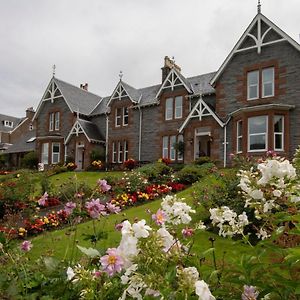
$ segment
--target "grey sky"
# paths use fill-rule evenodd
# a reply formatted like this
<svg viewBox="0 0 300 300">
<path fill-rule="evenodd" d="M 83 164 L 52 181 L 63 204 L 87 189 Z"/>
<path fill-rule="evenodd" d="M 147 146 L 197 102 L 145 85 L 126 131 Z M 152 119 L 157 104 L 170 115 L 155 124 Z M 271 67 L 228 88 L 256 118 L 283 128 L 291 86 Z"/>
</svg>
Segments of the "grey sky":
<svg viewBox="0 0 300 300">
<path fill-rule="evenodd" d="M 0 0 L 0 38 L 1 42 L 0 53 L 0 113 L 17 116 L 24 116 L 26 108 L 32 106 L 36 108 L 52 75 L 52 65 L 56 64 L 56 77 L 75 85 L 88 82 L 90 91 L 104 97 L 111 94 L 119 79 L 118 74 L 121 69 L 124 74 L 123 80 L 133 86 L 138 88 L 160 83 L 164 55 L 174 56 L 177 64 L 181 66 L 183 75 L 188 77 L 217 70 L 257 12 L 257 0 L 104 0 Z M 299 0 L 262 0 L 262 13 L 293 38 L 299 42 L 300 24 L 299 20 L 300 4 Z"/>
</svg>

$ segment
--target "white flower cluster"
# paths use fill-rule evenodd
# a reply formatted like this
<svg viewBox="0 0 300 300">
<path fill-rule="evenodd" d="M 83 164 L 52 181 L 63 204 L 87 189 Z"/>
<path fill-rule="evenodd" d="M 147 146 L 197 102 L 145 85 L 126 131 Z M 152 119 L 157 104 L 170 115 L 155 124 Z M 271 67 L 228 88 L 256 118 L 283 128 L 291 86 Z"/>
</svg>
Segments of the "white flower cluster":
<svg viewBox="0 0 300 300">
<path fill-rule="evenodd" d="M 228 207 L 227 206 L 223 206 L 220 208 L 213 208 L 209 210 L 211 215 L 210 218 L 212 220 L 212 224 L 217 226 L 219 229 L 219 235 L 226 237 L 227 236 L 232 236 L 236 234 L 242 234 L 243 232 L 244 227 L 249 224 L 248 219 L 248 218 L 245 212 L 237 216 L 237 213 L 233 211 Z"/>
<path fill-rule="evenodd" d="M 186 224 L 190 223 L 191 219 L 190 213 L 195 213 L 195 209 L 194 211 L 189 205 L 182 201 L 184 199 L 177 199 L 176 195 L 167 195 L 167 196 L 163 198 L 161 205 L 162 208 L 166 215 L 166 222 L 174 225 L 185 224 Z"/>
</svg>

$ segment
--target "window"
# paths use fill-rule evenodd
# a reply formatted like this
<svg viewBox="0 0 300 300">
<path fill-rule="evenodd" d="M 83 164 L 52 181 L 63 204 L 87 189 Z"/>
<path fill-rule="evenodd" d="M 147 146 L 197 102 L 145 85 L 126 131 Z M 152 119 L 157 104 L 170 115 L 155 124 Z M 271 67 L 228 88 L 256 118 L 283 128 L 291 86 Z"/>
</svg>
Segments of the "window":
<svg viewBox="0 0 300 300">
<path fill-rule="evenodd" d="M 183 160 L 183 153 L 179 153 L 178 149 L 176 149 L 176 143 L 183 142 L 183 135 L 179 135 L 177 136 L 174 135 L 170 136 L 163 136 L 162 145 L 162 157 L 164 158 L 168 158 L 173 161 L 178 160 Z"/>
<path fill-rule="evenodd" d="M 124 161 L 128 160 L 128 142 L 126 141 L 124 141 Z"/>
<path fill-rule="evenodd" d="M 259 97 L 259 71 L 252 71 L 247 74 L 247 80 L 248 94 L 247 99 L 249 100 L 258 99 Z"/>
<path fill-rule="evenodd" d="M 56 164 L 60 162 L 60 143 L 53 143 L 52 146 L 52 164 Z"/>
<path fill-rule="evenodd" d="M 49 131 L 53 131 L 54 129 L 54 113 L 50 113 L 49 118 Z"/>
<path fill-rule="evenodd" d="M 48 164 L 49 150 L 49 143 L 43 143 L 42 146 L 41 162 L 42 163 L 44 164 Z"/>
<path fill-rule="evenodd" d="M 274 96 L 274 68 L 270 68 L 266 69 L 263 69 L 262 72 L 262 98 Z"/>
<path fill-rule="evenodd" d="M 165 120 L 171 120 L 173 117 L 173 98 L 169 98 L 167 99 L 166 100 L 165 116 Z"/>
<path fill-rule="evenodd" d="M 55 112 L 55 116 L 54 114 L 55 120 L 55 130 L 59 130 L 60 128 L 60 112 Z"/>
<path fill-rule="evenodd" d="M 284 116 L 279 115 L 275 115 L 274 118 L 273 122 L 274 124 L 274 150 L 277 151 L 283 151 L 284 149 Z"/>
<path fill-rule="evenodd" d="M 243 152 L 242 151 L 242 140 L 243 136 L 242 131 L 242 120 L 239 120 L 237 123 L 237 142 L 236 147 L 237 147 L 236 149 L 237 153 Z"/>
<path fill-rule="evenodd" d="M 268 145 L 267 144 L 267 131 L 268 117 L 266 116 L 259 116 L 257 117 L 253 117 L 248 119 L 248 151 L 263 151 L 267 150 Z"/>
<path fill-rule="evenodd" d="M 123 147 L 122 142 L 118 142 L 118 162 L 121 163 L 122 163 L 123 159 Z"/>
<path fill-rule="evenodd" d="M 120 108 L 116 108 L 115 122 L 115 126 L 118 127 L 122 126 L 121 125 L 121 119 L 122 109 Z"/>
<path fill-rule="evenodd" d="M 178 160 L 183 160 L 183 149 L 178 149 L 177 156 Z M 183 135 L 178 135 L 178 138 L 177 139 L 179 144 L 181 143 L 182 145 L 183 141 Z"/>
<path fill-rule="evenodd" d="M 275 92 L 274 83 L 274 67 L 269 67 L 271 68 L 267 68 L 259 70 L 248 72 L 247 77 L 247 99 L 250 100 L 254 100 L 260 98 L 260 97 L 265 98 L 274 96 Z"/>
<path fill-rule="evenodd" d="M 116 163 L 117 159 L 117 157 L 116 144 L 114 141 L 112 144 L 112 162 L 115 163 Z"/>
<path fill-rule="evenodd" d="M 123 126 L 127 126 L 128 124 L 128 108 L 127 107 L 123 107 Z"/>
<path fill-rule="evenodd" d="M 171 160 L 175 160 L 176 158 L 175 143 L 176 145 L 176 136 L 170 136 L 170 158 Z"/>
<path fill-rule="evenodd" d="M 182 96 L 178 96 L 180 97 L 176 97 L 175 100 L 175 119 L 183 118 L 182 117 Z"/>
<path fill-rule="evenodd" d="M 4 123 L 5 128 L 6 127 L 13 128 L 13 122 L 11 121 L 5 120 Z"/>
</svg>

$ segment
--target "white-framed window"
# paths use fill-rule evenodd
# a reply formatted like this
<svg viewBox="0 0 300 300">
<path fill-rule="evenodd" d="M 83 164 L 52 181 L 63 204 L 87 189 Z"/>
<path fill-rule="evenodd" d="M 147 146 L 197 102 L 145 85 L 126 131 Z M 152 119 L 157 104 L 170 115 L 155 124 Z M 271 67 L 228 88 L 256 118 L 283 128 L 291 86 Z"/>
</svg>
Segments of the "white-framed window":
<svg viewBox="0 0 300 300">
<path fill-rule="evenodd" d="M 177 140 L 178 143 L 180 143 L 184 141 L 183 136 L 184 135 L 178 135 Z M 178 150 L 177 155 L 177 159 L 179 160 L 183 160 L 183 153 L 180 153 Z"/>
<path fill-rule="evenodd" d="M 176 152 L 175 148 L 176 140 L 176 136 L 170 136 L 170 158 L 171 160 L 175 160 L 176 158 Z"/>
<path fill-rule="evenodd" d="M 274 150 L 277 151 L 283 151 L 284 149 L 284 116 L 280 115 L 275 115 L 273 120 L 274 130 Z"/>
<path fill-rule="evenodd" d="M 60 143 L 52 143 L 52 164 L 56 164 L 60 162 Z"/>
<path fill-rule="evenodd" d="M 267 138 L 268 134 L 267 130 L 268 126 L 268 116 L 255 116 L 257 117 L 252 117 L 248 119 L 248 150 L 249 152 L 262 151 L 266 151 L 268 147 Z"/>
<path fill-rule="evenodd" d="M 44 143 L 42 144 L 41 159 L 41 163 L 43 163 L 45 165 L 49 163 L 48 161 L 49 155 L 49 143 Z"/>
<path fill-rule="evenodd" d="M 56 131 L 60 129 L 60 112 L 55 112 L 54 118 L 55 120 L 55 129 Z"/>
<path fill-rule="evenodd" d="M 6 127 L 13 128 L 13 122 L 8 120 L 5 120 L 4 123 L 5 128 Z"/>
<path fill-rule="evenodd" d="M 117 157 L 116 144 L 114 141 L 112 144 L 112 162 L 115 163 L 116 163 L 117 159 Z"/>
<path fill-rule="evenodd" d="M 169 156 L 169 149 L 168 145 L 169 137 L 167 136 L 163 136 L 162 156 L 164 158 L 168 158 Z"/>
<path fill-rule="evenodd" d="M 123 147 L 122 142 L 119 141 L 118 144 L 118 163 L 122 163 L 123 161 Z"/>
<path fill-rule="evenodd" d="M 237 153 L 241 153 L 242 152 L 242 148 L 243 132 L 243 124 L 242 120 L 238 120 L 236 124 L 237 126 L 236 131 L 237 129 L 236 134 L 237 134 L 236 149 Z"/>
<path fill-rule="evenodd" d="M 270 67 L 272 68 L 267 68 L 262 70 L 262 96 L 263 98 L 270 97 L 274 96 L 274 67 Z"/>
<path fill-rule="evenodd" d="M 247 73 L 247 99 L 250 100 L 258 99 L 259 97 L 259 72 L 257 69 L 256 71 L 252 71 Z"/>
<path fill-rule="evenodd" d="M 167 100 L 166 98 L 165 114 L 165 120 L 172 120 L 173 118 L 173 98 L 168 98 Z"/>
<path fill-rule="evenodd" d="M 53 131 L 54 129 L 54 113 L 50 113 L 49 116 L 49 131 Z"/>
<path fill-rule="evenodd" d="M 120 127 L 121 125 L 121 121 L 122 109 L 120 108 L 116 108 L 115 115 L 115 127 Z"/>
<path fill-rule="evenodd" d="M 123 107 L 123 126 L 127 126 L 128 124 L 128 108 L 127 107 Z"/>
<path fill-rule="evenodd" d="M 183 118 L 182 117 L 182 113 L 183 97 L 181 96 L 177 96 L 175 99 L 175 119 Z"/>
<path fill-rule="evenodd" d="M 128 142 L 126 141 L 124 141 L 124 161 L 128 160 Z"/>
</svg>

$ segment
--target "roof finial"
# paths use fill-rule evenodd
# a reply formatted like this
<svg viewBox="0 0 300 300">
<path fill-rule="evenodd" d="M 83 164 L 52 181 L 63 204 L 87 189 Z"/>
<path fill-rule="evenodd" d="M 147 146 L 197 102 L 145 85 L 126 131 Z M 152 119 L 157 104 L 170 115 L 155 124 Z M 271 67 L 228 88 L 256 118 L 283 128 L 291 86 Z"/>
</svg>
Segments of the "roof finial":
<svg viewBox="0 0 300 300">
<path fill-rule="evenodd" d="M 176 57 L 172 56 L 172 61 L 174 65 L 175 63 L 175 58 Z"/>
<path fill-rule="evenodd" d="M 123 72 L 120 70 L 119 77 L 121 82 L 123 76 Z"/>
<path fill-rule="evenodd" d="M 54 64 L 52 68 L 53 70 L 53 78 L 55 75 L 56 65 Z"/>
<path fill-rule="evenodd" d="M 262 1 L 258 0 L 258 4 L 257 7 L 258 13 L 261 13 L 261 2 Z"/>
</svg>

